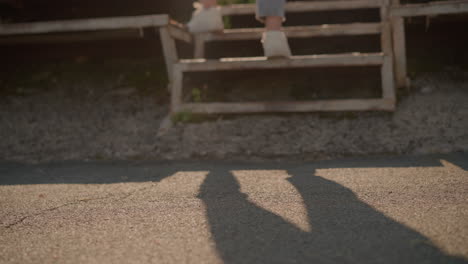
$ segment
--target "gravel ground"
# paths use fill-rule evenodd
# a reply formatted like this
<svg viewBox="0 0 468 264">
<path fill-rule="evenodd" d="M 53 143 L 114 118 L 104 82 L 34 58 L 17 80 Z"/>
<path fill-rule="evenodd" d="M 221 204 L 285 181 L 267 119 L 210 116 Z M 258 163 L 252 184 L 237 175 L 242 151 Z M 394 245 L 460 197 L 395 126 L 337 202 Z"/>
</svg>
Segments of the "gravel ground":
<svg viewBox="0 0 468 264">
<path fill-rule="evenodd" d="M 162 136 L 156 136 L 160 122 L 167 113 L 167 105 L 155 102 L 154 97 L 138 95 L 131 87 L 115 90 L 110 86 L 96 91 L 90 83 L 72 83 L 59 88 L 26 96 L 10 96 L 0 99 L 0 160 L 35 162 L 59 160 L 142 159 L 202 159 L 206 158 L 237 159 L 290 158 L 305 160 L 322 159 L 350 156 L 364 156 L 384 154 L 424 154 L 468 151 L 468 71 L 448 71 L 422 75 L 413 80 L 411 93 L 401 97 L 396 113 L 358 113 L 271 115 L 221 116 L 217 119 L 196 123 L 179 123 Z"/>
</svg>

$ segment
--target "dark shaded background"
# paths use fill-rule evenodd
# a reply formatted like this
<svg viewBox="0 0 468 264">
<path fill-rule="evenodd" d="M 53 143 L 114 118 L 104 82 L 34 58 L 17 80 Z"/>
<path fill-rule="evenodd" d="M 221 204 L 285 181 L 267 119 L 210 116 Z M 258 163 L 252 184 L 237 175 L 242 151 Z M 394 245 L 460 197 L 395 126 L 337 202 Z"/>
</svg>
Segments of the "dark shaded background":
<svg viewBox="0 0 468 264">
<path fill-rule="evenodd" d="M 32 65 L 40 66 L 50 63 L 63 62 L 67 63 L 94 62 L 100 63 L 104 61 L 118 59 L 130 60 L 151 58 L 159 65 L 164 65 L 159 37 L 155 29 L 145 28 L 143 38 L 115 38 L 111 40 L 98 40 L 55 42 L 46 41 L 41 43 L 6 44 L 0 37 L 0 57 L 3 62 L 0 66 L 0 71 L 6 73 L 14 69 Z M 165 1 L 157 0 L 143 0 L 133 1 L 117 0 L 111 1 L 71 0 L 67 1 L 51 0 L 0 0 L 0 14 L 6 23 L 101 17 L 124 16 L 167 13 L 179 21 L 186 22 L 190 17 L 192 6 L 192 0 Z M 468 33 L 468 14 L 431 17 L 415 17 L 406 20 L 408 70 L 410 77 L 421 72 L 444 70 L 448 67 L 456 67 L 468 71 Z M 355 70 L 313 71 L 307 69 L 300 71 L 294 70 L 284 71 L 283 75 L 291 76 L 295 74 L 299 88 L 293 88 L 300 98 L 312 92 L 312 99 L 316 96 L 328 98 L 328 93 L 344 95 L 355 94 L 354 90 L 370 90 L 357 95 L 361 97 L 378 96 L 380 79 L 379 74 L 369 75 L 367 71 L 361 73 Z M 329 37 L 289 40 L 294 55 L 351 52 L 371 52 L 380 51 L 380 40 L 378 35 L 373 36 Z M 380 20 L 378 10 L 340 11 L 290 14 L 285 26 L 364 22 L 371 22 Z M 239 41 L 237 42 L 213 43 L 208 44 L 207 57 L 262 56 L 262 49 L 259 41 Z M 262 26 L 251 16 L 232 17 L 231 23 L 233 27 Z M 192 49 L 189 45 L 179 44 L 181 57 L 191 58 Z M 220 78 L 220 83 L 224 84 L 240 79 L 237 72 L 225 78 Z M 312 78 L 317 91 L 323 85 L 329 93 L 309 91 Z M 346 92 L 340 88 L 334 93 L 332 80 L 342 80 L 335 86 L 342 87 L 343 82 L 348 83 L 345 88 Z M 214 80 L 210 75 L 205 78 L 200 75 L 193 80 L 203 83 Z M 256 80 L 264 75 L 267 80 L 271 76 L 269 72 L 265 74 L 253 71 Z M 324 84 L 320 85 L 316 80 L 323 80 Z M 351 81 L 362 75 L 359 81 Z M 425 2 L 416 0 L 410 3 Z M 221 87 L 214 82 L 213 86 Z"/>
<path fill-rule="evenodd" d="M 178 20 L 184 22 L 189 19 L 192 7 L 192 0 L 165 1 L 157 0 L 140 0 L 136 1 L 116 0 L 112 1 L 108 0 L 95 1 L 87 0 L 70 0 L 66 1 L 52 0 L 0 0 L 0 15 L 4 21 L 13 22 L 41 21 L 48 20 L 71 19 L 92 17 L 127 16 L 135 15 L 167 13 Z M 58 44 L 51 43 L 43 44 L 21 44 L 0 44 L 0 55 L 2 59 L 14 62 L 28 61 L 34 58 L 45 60 L 69 59 L 78 56 L 86 56 L 95 58 L 120 57 L 137 57 L 160 56 L 161 52 L 158 36 L 151 30 L 145 30 L 145 39 L 126 39 L 107 41 L 90 41 L 76 43 Z M 468 60 L 467 45 L 468 47 L 468 35 L 465 30 L 468 26 L 468 15 L 450 15 L 427 19 L 423 17 L 412 18 L 407 20 L 407 34 L 408 56 L 425 60 L 430 57 L 439 63 L 461 65 L 466 65 Z M 354 51 L 374 51 L 379 49 L 379 37 L 367 37 L 352 37 L 316 38 L 308 40 L 293 40 L 291 44 L 296 54 L 325 53 L 332 53 Z M 295 14 L 288 17 L 287 25 L 296 25 L 332 23 L 363 22 L 377 21 L 378 17 L 376 10 L 324 12 L 302 14 Z M 257 55 L 262 52 L 259 43 L 246 41 L 225 45 L 213 44 L 212 51 L 208 56 L 246 56 Z M 237 27 L 248 26 L 260 26 L 253 17 L 235 17 L 232 21 L 233 26 Z M 411 2 L 424 2 L 419 0 L 411 0 Z M 182 54 L 190 57 L 189 53 Z"/>
</svg>

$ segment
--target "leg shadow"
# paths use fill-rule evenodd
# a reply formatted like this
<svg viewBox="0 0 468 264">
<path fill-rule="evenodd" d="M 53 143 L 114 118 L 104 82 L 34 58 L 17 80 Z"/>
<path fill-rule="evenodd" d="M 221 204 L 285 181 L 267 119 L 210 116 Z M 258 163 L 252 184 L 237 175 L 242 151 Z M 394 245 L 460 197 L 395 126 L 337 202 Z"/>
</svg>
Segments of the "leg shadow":
<svg viewBox="0 0 468 264">
<path fill-rule="evenodd" d="M 463 259 L 446 255 L 430 243 L 428 239 L 421 234 L 389 218 L 358 199 L 352 191 L 336 183 L 303 171 L 288 171 L 293 176 L 287 180 L 298 190 L 303 199 L 311 227 L 311 232 L 305 232 L 286 221 L 281 217 L 262 208 L 249 201 L 247 195 L 241 192 L 239 182 L 228 170 L 213 170 L 207 176 L 200 189 L 199 197 L 206 204 L 206 212 L 212 235 L 220 258 L 226 263 L 468 263 Z"/>
</svg>

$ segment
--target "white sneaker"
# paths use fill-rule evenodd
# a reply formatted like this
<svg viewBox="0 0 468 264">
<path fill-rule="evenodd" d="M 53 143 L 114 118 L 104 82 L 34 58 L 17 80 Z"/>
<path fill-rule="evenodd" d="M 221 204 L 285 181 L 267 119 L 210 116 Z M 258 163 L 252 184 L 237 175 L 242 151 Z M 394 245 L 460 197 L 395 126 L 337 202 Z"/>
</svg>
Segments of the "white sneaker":
<svg viewBox="0 0 468 264">
<path fill-rule="evenodd" d="M 292 56 L 290 48 L 288 42 L 287 38 L 284 32 L 280 31 L 265 31 L 263 35 L 261 42 L 262 42 L 265 56 L 269 58 L 282 57 L 288 57 Z"/>
<path fill-rule="evenodd" d="M 214 7 L 210 8 L 205 8 L 199 3 L 195 1 L 194 6 L 195 10 L 190 21 L 187 25 L 190 32 L 195 33 L 210 32 L 217 31 L 221 31 L 224 29 L 224 25 L 221 13 L 221 10 L 219 6 Z"/>
</svg>

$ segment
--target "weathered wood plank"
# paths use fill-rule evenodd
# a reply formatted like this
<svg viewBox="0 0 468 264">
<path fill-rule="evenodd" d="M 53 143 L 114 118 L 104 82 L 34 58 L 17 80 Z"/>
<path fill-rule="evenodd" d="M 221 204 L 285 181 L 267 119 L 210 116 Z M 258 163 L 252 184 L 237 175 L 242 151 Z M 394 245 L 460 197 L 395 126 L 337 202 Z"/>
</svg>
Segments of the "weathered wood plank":
<svg viewBox="0 0 468 264">
<path fill-rule="evenodd" d="M 163 52 L 168 73 L 169 81 L 172 82 L 173 74 L 174 74 L 173 69 L 174 65 L 178 62 L 179 59 L 176 44 L 174 38 L 171 37 L 168 26 L 164 26 L 159 28 L 161 42 L 162 44 Z"/>
<path fill-rule="evenodd" d="M 264 57 L 230 58 L 226 58 L 218 60 L 207 60 L 203 59 L 185 60 L 181 60 L 179 64 L 183 71 L 209 71 L 232 70 L 259 69 L 291 68 L 312 67 L 352 66 L 364 66 L 381 65 L 383 62 L 383 53 L 348 53 L 346 54 L 320 55 L 296 56 L 286 59 L 268 59 Z"/>
<path fill-rule="evenodd" d="M 402 5 L 392 8 L 391 12 L 391 16 L 396 17 L 408 17 L 417 16 L 438 15 L 464 13 L 468 13 L 468 0 L 457 0 L 455 1 L 439 1 L 421 4 L 408 4 Z"/>
<path fill-rule="evenodd" d="M 353 9 L 376 8 L 381 5 L 381 0 L 339 0 L 337 1 L 303 2 L 288 2 L 285 7 L 286 13 L 299 12 L 321 11 L 330 10 L 349 10 Z M 239 5 L 229 5 L 221 7 L 221 11 L 224 16 L 255 14 L 255 5 L 251 4 L 241 4 Z"/>
<path fill-rule="evenodd" d="M 171 23 L 168 28 L 169 30 L 170 35 L 174 38 L 188 43 L 192 43 L 193 41 L 193 37 L 191 33 L 189 32 L 183 27 L 178 24 L 175 24 Z"/>
<path fill-rule="evenodd" d="M 394 55 L 393 52 L 393 47 L 391 26 L 389 20 L 389 9 L 390 5 L 389 0 L 385 0 L 384 4 L 381 8 L 381 20 L 383 21 L 381 38 L 381 42 L 382 50 L 384 54 L 384 62 L 381 69 L 382 87 L 382 94 L 383 98 L 395 100 L 396 96 L 395 92 L 393 60 Z"/>
<path fill-rule="evenodd" d="M 194 36 L 194 58 L 199 59 L 204 58 L 205 56 L 205 39 L 207 35 L 205 34 L 198 34 Z"/>
<path fill-rule="evenodd" d="M 396 84 L 398 88 L 406 87 L 408 86 L 407 75 L 407 70 L 406 47 L 406 38 L 405 33 L 404 18 L 400 17 L 392 17 L 391 21 L 393 32 L 393 39 L 394 59 L 396 80 Z"/>
<path fill-rule="evenodd" d="M 320 37 L 344 35 L 367 35 L 380 33 L 381 29 L 381 23 L 352 23 L 350 24 L 336 24 L 312 26 L 300 26 L 284 27 L 283 30 L 288 38 L 297 38 Z M 221 33 L 203 33 L 205 41 L 222 41 L 245 40 L 260 39 L 265 29 L 263 28 L 243 28 L 239 29 L 229 29 L 225 30 Z"/>
<path fill-rule="evenodd" d="M 393 60 L 392 55 L 389 55 L 384 57 L 384 62 L 381 69 L 382 87 L 382 97 L 385 99 L 390 99 L 395 100 L 396 98 L 395 85 L 394 78 L 394 74 L 392 60 Z"/>
<path fill-rule="evenodd" d="M 172 115 L 173 114 L 181 111 L 181 107 L 183 103 L 183 73 L 179 66 L 178 65 L 174 65 L 173 72 L 173 76 L 172 80 L 170 84 L 171 100 L 171 107 L 170 111 Z"/>
<path fill-rule="evenodd" d="M 0 35 L 11 35 L 34 34 L 52 33 L 61 32 L 94 31 L 101 30 L 123 29 L 128 28 L 138 28 L 155 26 L 157 27 L 167 25 L 169 22 L 169 15 L 146 15 L 144 16 L 119 17 L 82 19 L 59 21 L 38 22 L 28 23 L 0 24 Z"/>
<path fill-rule="evenodd" d="M 180 106 L 179 111 L 184 111 L 196 113 L 213 114 L 248 113 L 279 112 L 304 112 L 327 111 L 373 111 L 377 110 L 388 111 L 393 111 L 395 108 L 395 101 L 390 99 L 343 99 L 341 100 L 328 100 L 285 102 L 253 102 L 231 103 L 194 103 L 184 104 Z"/>
<path fill-rule="evenodd" d="M 392 37 L 394 53 L 394 59 L 395 79 L 397 88 L 407 87 L 409 85 L 407 80 L 407 72 L 406 49 L 405 22 L 404 17 L 390 17 L 390 19 L 392 30 Z M 400 7 L 400 0 L 392 0 L 392 8 Z"/>
</svg>

